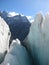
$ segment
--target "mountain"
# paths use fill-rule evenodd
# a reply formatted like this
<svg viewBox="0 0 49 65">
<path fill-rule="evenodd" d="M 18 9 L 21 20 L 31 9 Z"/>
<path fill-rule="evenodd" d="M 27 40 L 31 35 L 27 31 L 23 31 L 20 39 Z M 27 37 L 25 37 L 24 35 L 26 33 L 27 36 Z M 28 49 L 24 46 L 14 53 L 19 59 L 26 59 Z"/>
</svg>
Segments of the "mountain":
<svg viewBox="0 0 49 65">
<path fill-rule="evenodd" d="M 11 40 L 18 38 L 20 41 L 23 41 L 27 35 L 29 31 L 30 25 L 31 25 L 29 21 L 26 17 L 27 16 L 21 16 L 20 14 L 15 16 L 9 16 L 11 15 L 7 12 L 3 11 L 4 12 L 0 12 L 0 16 L 4 19 L 9 26 L 11 33 Z"/>
</svg>

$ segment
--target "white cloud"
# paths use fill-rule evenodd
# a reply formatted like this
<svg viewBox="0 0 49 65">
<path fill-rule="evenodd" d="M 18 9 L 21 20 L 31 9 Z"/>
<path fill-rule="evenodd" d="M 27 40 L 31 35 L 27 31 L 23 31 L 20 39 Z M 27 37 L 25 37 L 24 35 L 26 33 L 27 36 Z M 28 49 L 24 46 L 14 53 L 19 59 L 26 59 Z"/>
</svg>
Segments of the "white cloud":
<svg viewBox="0 0 49 65">
<path fill-rule="evenodd" d="M 28 20 L 32 23 L 34 20 L 32 16 L 26 16 Z"/>
<path fill-rule="evenodd" d="M 19 13 L 13 12 L 9 12 L 9 16 L 14 16 L 19 15 L 19 14 Z M 22 14 L 20 14 L 22 16 L 25 16 Z"/>
<path fill-rule="evenodd" d="M 29 19 L 31 19 L 33 17 L 31 16 L 25 16 Z"/>
<path fill-rule="evenodd" d="M 12 17 L 18 15 L 20 14 L 19 13 L 13 12 L 9 12 L 9 17 Z M 33 17 L 31 16 L 26 16 L 29 21 L 32 22 L 33 22 Z M 21 14 L 19 15 L 24 16 L 25 15 Z"/>
<path fill-rule="evenodd" d="M 14 12 L 10 12 L 8 13 L 12 16 L 19 15 L 19 13 Z"/>
</svg>

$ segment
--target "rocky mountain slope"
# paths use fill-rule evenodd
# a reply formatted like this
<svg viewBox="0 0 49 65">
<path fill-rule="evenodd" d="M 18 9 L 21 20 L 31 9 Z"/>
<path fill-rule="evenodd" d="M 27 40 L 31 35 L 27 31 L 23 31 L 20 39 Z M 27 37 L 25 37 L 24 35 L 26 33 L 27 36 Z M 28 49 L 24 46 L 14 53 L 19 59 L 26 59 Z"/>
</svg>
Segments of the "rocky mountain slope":
<svg viewBox="0 0 49 65">
<path fill-rule="evenodd" d="M 17 38 L 21 40 L 19 41 L 23 41 L 24 39 L 27 35 L 29 31 L 30 25 L 31 25 L 27 18 L 24 16 L 18 15 L 11 17 L 13 16 L 9 17 L 10 16 L 7 12 L 3 11 L 4 12 L 0 12 L 0 16 L 4 19 L 9 26 L 11 33 L 12 38 L 11 36 L 11 38 L 12 40 Z"/>
</svg>

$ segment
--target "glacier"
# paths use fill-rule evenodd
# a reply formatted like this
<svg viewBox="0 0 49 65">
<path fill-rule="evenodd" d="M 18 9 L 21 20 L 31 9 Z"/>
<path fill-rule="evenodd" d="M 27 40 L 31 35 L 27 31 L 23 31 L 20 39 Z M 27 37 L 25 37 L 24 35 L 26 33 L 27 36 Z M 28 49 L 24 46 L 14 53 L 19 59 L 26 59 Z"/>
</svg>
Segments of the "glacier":
<svg viewBox="0 0 49 65">
<path fill-rule="evenodd" d="M 47 14 L 44 16 L 40 13 L 38 13 L 32 21 L 32 23 L 29 23 L 28 18 L 27 20 L 26 16 L 21 16 L 20 14 L 12 17 L 7 17 L 10 16 L 7 12 L 0 12 L 0 22 L 1 20 L 0 27 L 0 43 L 1 41 L 0 46 L 0 62 L 1 64 L 0 65 L 49 65 L 49 13 L 45 13 Z M 4 45 L 3 43 L 4 41 Z M 10 44 L 10 48 L 9 46 Z"/>
<path fill-rule="evenodd" d="M 0 16 L 0 64 L 2 62 L 5 56 L 6 51 L 8 51 L 9 47 L 9 42 L 11 34 L 10 31 L 9 27 L 3 18 Z"/>
<path fill-rule="evenodd" d="M 24 49 L 26 48 L 22 46 L 20 41 L 17 39 L 15 40 L 13 40 L 11 45 L 10 48 L 10 49 L 6 56 L 4 62 L 0 65 L 9 65 L 7 64 L 12 65 L 30 65 L 31 63 L 31 61 L 26 49 Z"/>
<path fill-rule="evenodd" d="M 27 48 L 31 54 L 34 62 L 34 65 L 49 65 L 49 14 L 47 13 L 44 18 L 43 15 L 40 13 L 38 13 L 34 19 L 34 21 L 31 25 L 29 34 L 27 36 L 23 42 L 24 42 L 24 44 Z"/>
</svg>

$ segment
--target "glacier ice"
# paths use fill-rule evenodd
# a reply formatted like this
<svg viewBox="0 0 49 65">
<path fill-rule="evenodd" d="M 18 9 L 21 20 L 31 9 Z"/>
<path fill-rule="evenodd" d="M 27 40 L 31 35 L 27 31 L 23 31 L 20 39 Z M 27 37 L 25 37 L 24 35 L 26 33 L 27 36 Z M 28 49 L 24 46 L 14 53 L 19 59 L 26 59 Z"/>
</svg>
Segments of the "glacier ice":
<svg viewBox="0 0 49 65">
<path fill-rule="evenodd" d="M 39 14 L 37 14 L 35 18 L 33 23 L 31 25 L 29 34 L 27 36 L 24 41 L 23 41 L 25 45 L 31 54 L 34 61 L 34 65 L 49 65 L 49 16 L 48 12 L 44 18 L 40 12 Z"/>
<path fill-rule="evenodd" d="M 31 63 L 30 57 L 29 56 L 25 48 L 26 47 L 24 47 L 21 45 L 19 40 L 17 39 L 15 40 L 13 40 L 12 45 L 11 43 L 10 49 L 6 56 L 4 62 L 0 65 L 9 65 L 7 64 L 12 65 L 30 65 Z"/>
<path fill-rule="evenodd" d="M 0 17 L 0 64 L 2 62 L 5 56 L 5 52 L 8 51 L 9 47 L 9 42 L 10 38 L 11 34 L 10 36 L 10 31 L 9 27 L 6 23 L 2 17 Z"/>
<path fill-rule="evenodd" d="M 6 23 L 3 18 L 0 17 L 0 53 L 4 53 L 7 49 L 8 51 L 10 37 L 11 36 L 9 27 Z"/>
</svg>

